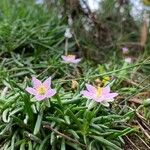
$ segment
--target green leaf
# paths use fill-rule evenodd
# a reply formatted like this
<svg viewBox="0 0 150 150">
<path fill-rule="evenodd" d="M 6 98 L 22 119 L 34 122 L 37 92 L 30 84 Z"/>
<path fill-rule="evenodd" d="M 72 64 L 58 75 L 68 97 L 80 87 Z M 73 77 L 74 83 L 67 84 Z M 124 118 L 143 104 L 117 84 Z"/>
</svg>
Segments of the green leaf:
<svg viewBox="0 0 150 150">
<path fill-rule="evenodd" d="M 8 123 L 10 120 L 9 114 L 10 108 L 8 108 L 4 110 L 2 114 L 2 118 L 5 123 Z"/>
<path fill-rule="evenodd" d="M 71 117 L 75 123 L 80 127 L 82 126 L 82 125 L 78 119 L 73 113 L 70 109 L 67 109 L 67 113 L 69 117 L 70 115 L 70 119 Z"/>
<path fill-rule="evenodd" d="M 133 129 L 128 127 L 128 128 L 125 129 L 121 131 L 115 132 L 113 132 L 115 133 L 107 137 L 113 139 L 114 139 L 120 136 L 124 136 L 130 133 L 135 131 L 135 129 Z"/>
<path fill-rule="evenodd" d="M 17 132 L 16 130 L 15 133 L 14 133 L 11 141 L 11 145 L 10 150 L 15 150 L 15 144 L 14 146 L 15 143 Z"/>
<path fill-rule="evenodd" d="M 66 144 L 67 144 L 76 150 L 83 150 L 78 144 L 72 143 L 67 141 Z"/>
<path fill-rule="evenodd" d="M 8 141 L 8 143 L 7 141 L 1 149 L 2 150 L 8 150 L 8 148 L 10 145 L 10 141 Z"/>
<path fill-rule="evenodd" d="M 66 150 L 65 141 L 64 137 L 63 139 L 62 137 L 61 144 L 61 150 Z"/>
<path fill-rule="evenodd" d="M 66 123 L 63 119 L 56 117 L 47 117 L 48 120 L 58 122 L 56 123 L 63 124 L 61 123 L 66 124 Z"/>
<path fill-rule="evenodd" d="M 94 148 L 94 146 L 95 140 L 94 140 L 91 142 L 90 143 L 88 146 L 88 150 L 93 150 Z"/>
<path fill-rule="evenodd" d="M 77 139 L 79 139 L 80 138 L 77 133 L 77 132 L 72 129 L 68 129 L 67 132 L 71 134 Z"/>
<path fill-rule="evenodd" d="M 3 130 L 1 128 L 0 136 L 1 136 L 8 132 L 12 125 L 12 123 L 8 123 L 10 124 L 7 124 Z"/>
<path fill-rule="evenodd" d="M 20 146 L 20 150 L 25 150 L 25 144 L 27 143 L 23 142 Z"/>
<path fill-rule="evenodd" d="M 33 150 L 32 142 L 30 140 L 28 143 L 28 150 Z"/>
<path fill-rule="evenodd" d="M 55 145 L 54 144 L 56 140 L 55 132 L 51 132 L 51 136 L 50 141 L 51 145 Z"/>
<path fill-rule="evenodd" d="M 29 96 L 28 96 L 25 94 L 23 94 L 22 97 L 22 99 L 24 103 L 24 109 L 27 114 L 28 114 L 29 118 L 30 122 L 31 121 L 33 127 L 34 125 L 34 114 L 31 106 L 32 104 L 30 101 Z"/>
<path fill-rule="evenodd" d="M 49 136 L 46 136 L 40 145 L 39 150 L 46 150 L 47 148 L 49 138 L 50 140 L 51 134 L 47 135 Z"/>
<path fill-rule="evenodd" d="M 70 124 L 70 120 L 69 116 L 64 116 L 64 118 L 67 124 L 70 125 L 71 123 Z"/>
<path fill-rule="evenodd" d="M 42 142 L 40 138 L 26 131 L 23 132 L 23 133 L 25 137 L 27 137 L 29 139 L 34 141 L 35 142 L 40 144 Z"/>
<path fill-rule="evenodd" d="M 107 140 L 102 137 L 98 136 L 94 136 L 92 135 L 89 137 L 91 137 L 103 144 L 110 147 L 114 148 L 116 150 L 122 150 L 122 149 L 114 144 Z"/>
<path fill-rule="evenodd" d="M 43 113 L 39 113 L 37 119 L 34 129 L 34 130 L 33 134 L 36 135 L 39 133 L 42 121 L 43 115 Z"/>
</svg>

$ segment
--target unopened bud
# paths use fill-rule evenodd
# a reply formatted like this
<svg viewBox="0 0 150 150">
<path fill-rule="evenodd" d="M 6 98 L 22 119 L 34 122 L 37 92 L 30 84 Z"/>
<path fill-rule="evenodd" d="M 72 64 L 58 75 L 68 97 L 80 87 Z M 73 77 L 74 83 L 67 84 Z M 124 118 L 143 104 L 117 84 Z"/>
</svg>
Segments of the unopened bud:
<svg viewBox="0 0 150 150">
<path fill-rule="evenodd" d="M 79 85 L 77 81 L 76 80 L 72 80 L 71 89 L 73 90 L 77 89 Z"/>
</svg>

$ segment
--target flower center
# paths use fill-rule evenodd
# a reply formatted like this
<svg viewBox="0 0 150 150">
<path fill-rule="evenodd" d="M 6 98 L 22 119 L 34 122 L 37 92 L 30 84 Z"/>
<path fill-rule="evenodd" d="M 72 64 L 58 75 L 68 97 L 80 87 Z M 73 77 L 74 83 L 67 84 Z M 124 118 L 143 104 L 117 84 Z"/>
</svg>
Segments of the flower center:
<svg viewBox="0 0 150 150">
<path fill-rule="evenodd" d="M 67 55 L 68 58 L 74 59 L 75 57 L 75 55 Z"/>
<path fill-rule="evenodd" d="M 102 89 L 103 88 L 99 87 L 98 86 L 96 94 L 98 98 L 99 97 L 102 95 Z"/>
<path fill-rule="evenodd" d="M 43 95 L 46 93 L 46 87 L 45 86 L 41 86 L 37 88 L 37 90 L 38 94 Z"/>
</svg>

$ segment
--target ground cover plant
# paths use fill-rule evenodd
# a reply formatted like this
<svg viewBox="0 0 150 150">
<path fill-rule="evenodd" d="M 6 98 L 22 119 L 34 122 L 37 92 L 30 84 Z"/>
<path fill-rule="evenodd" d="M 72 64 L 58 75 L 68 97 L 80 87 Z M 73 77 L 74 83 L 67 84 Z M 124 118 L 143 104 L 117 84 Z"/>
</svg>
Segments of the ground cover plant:
<svg viewBox="0 0 150 150">
<path fill-rule="evenodd" d="M 105 150 L 142 149 L 149 149 L 150 139 L 150 129 L 149 125 L 150 113 L 149 85 L 150 75 L 149 77 L 150 69 L 149 44 L 146 44 L 145 49 L 137 56 L 129 55 L 130 48 L 125 47 L 120 48 L 120 42 L 118 48 L 116 45 L 112 47 L 110 52 L 103 50 L 96 52 L 98 44 L 93 38 L 90 42 L 88 37 L 80 36 L 83 31 L 77 33 L 78 27 L 81 20 L 76 21 L 75 24 L 69 23 L 67 16 L 58 16 L 58 8 L 63 8 L 63 1 L 59 1 L 55 7 L 53 3 L 45 5 L 37 4 L 32 0 L 22 1 L 13 0 L 11 4 L 9 0 L 1 0 L 0 4 L 0 92 L 0 150 L 45 150 L 50 149 L 55 150 L 59 149 L 64 150 L 73 149 L 80 150 L 84 149 L 89 150 Z M 96 60 L 103 57 L 105 52 L 106 58 L 95 63 L 87 58 L 92 54 Z M 87 56 L 84 49 L 91 52 Z M 102 44 L 108 44 L 105 39 Z M 112 32 L 116 32 L 115 26 Z M 115 36 L 114 42 L 117 41 Z M 104 15 L 102 19 L 106 19 Z M 124 34 L 128 34 L 126 30 Z"/>
</svg>

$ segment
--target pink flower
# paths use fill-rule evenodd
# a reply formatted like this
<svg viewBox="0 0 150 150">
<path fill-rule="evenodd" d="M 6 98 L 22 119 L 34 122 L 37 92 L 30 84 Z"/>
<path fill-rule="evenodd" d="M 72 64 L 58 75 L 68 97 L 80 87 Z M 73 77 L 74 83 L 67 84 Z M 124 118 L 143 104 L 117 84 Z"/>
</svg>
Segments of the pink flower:
<svg viewBox="0 0 150 150">
<path fill-rule="evenodd" d="M 124 54 L 128 54 L 129 53 L 129 49 L 127 47 L 123 47 L 122 50 L 123 55 Z"/>
<path fill-rule="evenodd" d="M 126 57 L 124 60 L 125 62 L 131 64 L 132 62 L 132 58 L 130 57 Z"/>
<path fill-rule="evenodd" d="M 77 60 L 75 55 L 65 55 L 67 56 L 62 56 L 63 61 L 66 63 L 72 63 L 76 64 L 80 62 L 82 60 L 78 58 Z"/>
<path fill-rule="evenodd" d="M 47 79 L 42 83 L 41 81 L 34 77 L 32 77 L 33 88 L 29 87 L 28 86 L 25 90 L 29 93 L 35 96 L 35 100 L 36 99 L 40 101 L 46 98 L 49 98 L 56 94 L 56 90 L 52 89 L 51 86 L 51 77 L 50 77 Z"/>
<path fill-rule="evenodd" d="M 108 86 L 102 88 L 100 87 L 97 88 L 89 84 L 86 84 L 86 86 L 87 90 L 82 91 L 81 94 L 83 94 L 83 96 L 89 99 L 93 99 L 94 101 L 102 103 L 103 105 L 108 107 L 109 105 L 108 101 L 109 102 L 110 102 L 114 100 L 113 98 L 117 96 L 119 94 L 115 93 L 110 93 L 110 87 Z"/>
</svg>

